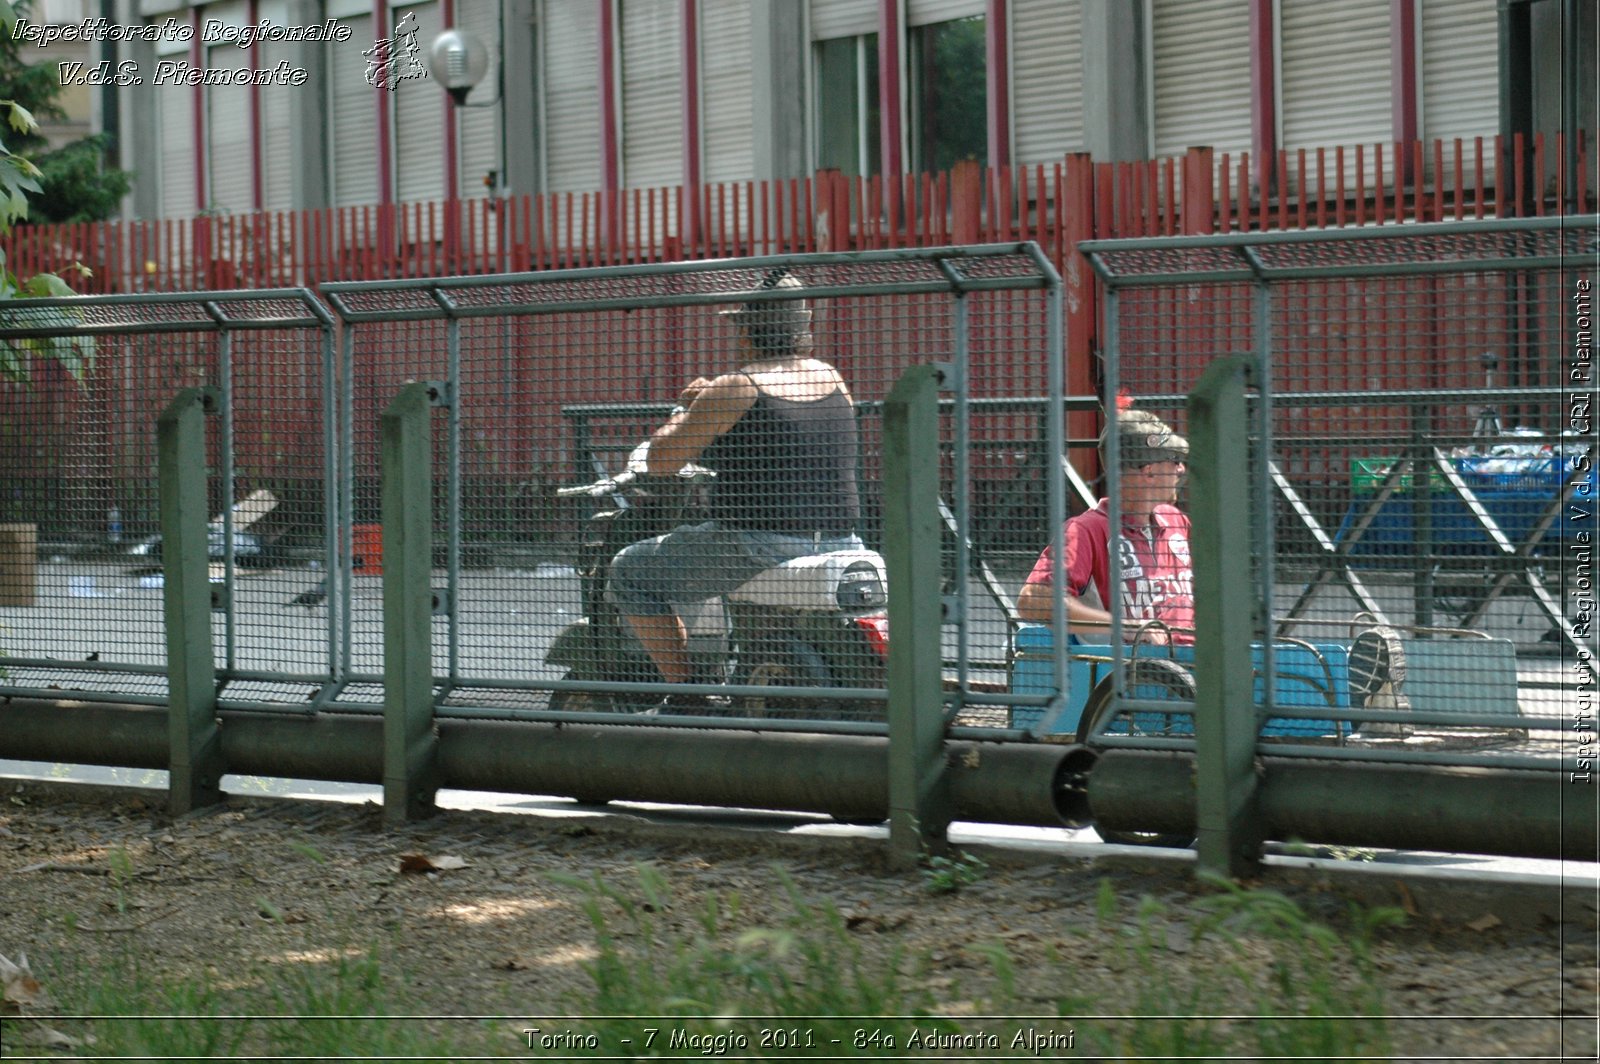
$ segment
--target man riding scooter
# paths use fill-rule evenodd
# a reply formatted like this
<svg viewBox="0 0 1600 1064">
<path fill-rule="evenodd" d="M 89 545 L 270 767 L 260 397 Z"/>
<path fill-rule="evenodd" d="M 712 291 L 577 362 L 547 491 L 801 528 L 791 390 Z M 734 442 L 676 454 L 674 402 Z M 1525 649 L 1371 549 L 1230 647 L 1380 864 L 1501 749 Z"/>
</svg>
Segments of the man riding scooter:
<svg viewBox="0 0 1600 1064">
<path fill-rule="evenodd" d="M 827 552 L 863 549 L 857 531 L 859 504 L 856 473 L 860 445 L 853 399 L 837 370 L 814 355 L 810 307 L 795 294 L 803 286 L 782 269 L 769 272 L 754 293 L 781 293 L 785 298 L 756 299 L 724 312 L 737 334 L 739 368 L 710 379 L 698 377 L 681 392 L 678 409 L 651 437 L 645 469 L 652 474 L 672 474 L 693 462 L 717 473 L 710 492 L 709 519 L 627 547 L 618 553 L 611 566 L 610 590 L 620 612 L 665 683 L 694 683 L 683 612 L 686 605 L 730 593 L 756 575 L 790 560 Z M 704 697 L 676 692 L 666 696 L 653 712 L 694 713 L 708 707 Z"/>
</svg>

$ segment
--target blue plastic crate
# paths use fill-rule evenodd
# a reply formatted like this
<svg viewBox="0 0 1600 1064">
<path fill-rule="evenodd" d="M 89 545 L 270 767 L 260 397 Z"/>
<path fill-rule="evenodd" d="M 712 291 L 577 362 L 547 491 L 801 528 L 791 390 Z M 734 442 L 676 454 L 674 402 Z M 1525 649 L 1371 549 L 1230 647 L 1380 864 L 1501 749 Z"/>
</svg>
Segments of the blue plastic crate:
<svg viewBox="0 0 1600 1064">
<path fill-rule="evenodd" d="M 1454 463 L 1464 481 L 1475 493 L 1504 491 L 1553 493 L 1561 488 L 1570 474 L 1576 469 L 1579 460 L 1577 456 L 1565 457 L 1553 454 L 1536 456 L 1468 456 L 1455 459 Z M 1592 486 L 1595 482 L 1595 472 L 1591 467 L 1586 481 Z"/>
<path fill-rule="evenodd" d="M 1435 493 L 1428 498 L 1433 547 L 1447 553 L 1473 554 L 1499 552 L 1488 531 L 1456 494 Z M 1358 556 L 1403 555 L 1418 551 L 1415 504 L 1412 494 L 1398 493 L 1386 500 L 1350 553 Z M 1553 499 L 1555 493 L 1499 490 L 1474 492 L 1496 525 L 1514 544 L 1520 546 Z M 1563 506 L 1559 517 L 1541 537 L 1536 549 L 1547 554 L 1558 550 L 1563 542 L 1577 540 L 1581 531 L 1594 532 L 1596 495 L 1574 496 L 1578 506 Z M 1334 539 L 1342 544 L 1370 502 L 1358 497 L 1349 507 Z"/>
</svg>

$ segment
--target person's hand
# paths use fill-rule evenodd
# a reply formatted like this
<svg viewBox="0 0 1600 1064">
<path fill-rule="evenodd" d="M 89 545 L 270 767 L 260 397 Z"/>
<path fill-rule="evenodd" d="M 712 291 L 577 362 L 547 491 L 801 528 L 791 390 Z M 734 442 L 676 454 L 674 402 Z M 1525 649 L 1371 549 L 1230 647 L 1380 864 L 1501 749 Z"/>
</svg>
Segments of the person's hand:
<svg viewBox="0 0 1600 1064">
<path fill-rule="evenodd" d="M 1148 622 L 1141 625 L 1135 633 L 1133 639 L 1133 643 L 1157 646 L 1165 646 L 1171 644 L 1170 631 L 1162 624 Z"/>
<path fill-rule="evenodd" d="M 685 387 L 680 394 L 678 405 L 686 408 L 692 405 L 701 393 L 713 382 L 709 379 L 704 377 L 698 377 Z"/>
</svg>

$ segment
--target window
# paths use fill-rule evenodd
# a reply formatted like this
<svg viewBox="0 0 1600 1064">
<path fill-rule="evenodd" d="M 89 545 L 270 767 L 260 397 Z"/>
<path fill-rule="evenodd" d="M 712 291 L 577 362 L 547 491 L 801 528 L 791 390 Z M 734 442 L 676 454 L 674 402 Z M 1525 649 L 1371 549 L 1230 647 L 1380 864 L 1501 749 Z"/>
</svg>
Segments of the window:
<svg viewBox="0 0 1600 1064">
<path fill-rule="evenodd" d="M 968 159 L 984 161 L 987 154 L 987 78 L 985 48 L 985 20 L 981 17 L 968 17 L 913 27 L 910 32 L 909 95 L 911 142 L 911 168 L 917 172 L 947 171 L 957 162 Z"/>
<path fill-rule="evenodd" d="M 878 86 L 878 37 L 876 33 L 817 41 L 815 49 L 815 84 L 817 88 L 816 128 L 817 164 L 819 169 L 835 169 L 850 175 L 872 174 L 881 170 L 880 113 Z"/>
</svg>

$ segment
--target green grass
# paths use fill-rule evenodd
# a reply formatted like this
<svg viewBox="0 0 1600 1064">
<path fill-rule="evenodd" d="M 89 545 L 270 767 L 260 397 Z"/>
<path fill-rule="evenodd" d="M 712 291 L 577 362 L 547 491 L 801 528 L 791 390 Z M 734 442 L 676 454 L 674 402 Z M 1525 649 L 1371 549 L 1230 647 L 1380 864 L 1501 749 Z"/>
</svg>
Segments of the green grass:
<svg viewBox="0 0 1600 1064">
<path fill-rule="evenodd" d="M 414 989 L 414 976 L 396 960 L 393 948 L 330 950 L 337 958 L 323 963 L 301 963 L 230 976 L 225 986 L 217 977 L 200 976 L 178 983 L 158 983 L 144 971 L 136 952 L 122 951 L 91 971 L 51 971 L 51 989 L 60 1012 L 71 1018 L 8 1019 L 6 1045 L 43 1053 L 45 1032 L 55 1031 L 78 1041 L 77 1047 L 60 1047 L 58 1053 L 93 1053 L 97 1059 L 315 1059 L 357 1055 L 380 1059 L 456 1061 L 464 1055 L 512 1054 L 518 1050 L 517 1025 L 508 1021 L 429 1021 Z"/>
<path fill-rule="evenodd" d="M 319 1058 L 343 1055 L 378 1059 L 451 1060 L 473 1055 L 692 1057 L 722 1054 L 764 1058 L 930 1056 L 963 1045 L 967 1060 L 1034 1056 L 1034 1048 L 1012 1044 L 1019 1030 L 1072 1038 L 1043 1051 L 1058 1056 L 1145 1058 L 1232 1055 L 1297 1059 L 1360 1059 L 1385 1055 L 1390 1046 L 1370 947 L 1401 916 L 1395 910 L 1351 908 L 1336 931 L 1314 920 L 1284 895 L 1218 880 L 1181 915 L 1147 897 L 1130 903 L 1103 884 L 1094 921 L 1076 930 L 1077 939 L 1022 971 L 1001 942 L 965 943 L 965 979 L 982 990 L 945 983 L 936 997 L 929 976 L 952 973 L 901 947 L 872 952 L 832 904 L 811 899 L 782 875 L 780 917 L 755 925 L 735 892 L 681 910 L 662 871 L 643 864 L 629 883 L 576 875 L 550 878 L 575 897 L 594 937 L 588 989 L 554 1005 L 574 1019 L 427 1021 L 426 980 L 401 962 L 403 942 L 324 948 L 325 960 L 273 967 L 158 986 L 128 951 L 89 971 L 37 968 L 65 1014 L 106 1018 L 56 1022 L 63 1033 L 95 1041 L 72 1052 L 159 1059 Z M 933 871 L 962 879 L 983 869 L 959 864 Z M 566 1032 L 582 1036 L 553 1050 L 536 1043 Z M 1114 972 L 1116 986 L 1096 985 L 1090 972 Z M 963 903 L 982 909 L 981 890 L 962 894 Z M 1206 949 L 1214 962 L 1174 956 Z M 7 1021 L 11 1038 L 33 1021 Z"/>
</svg>

